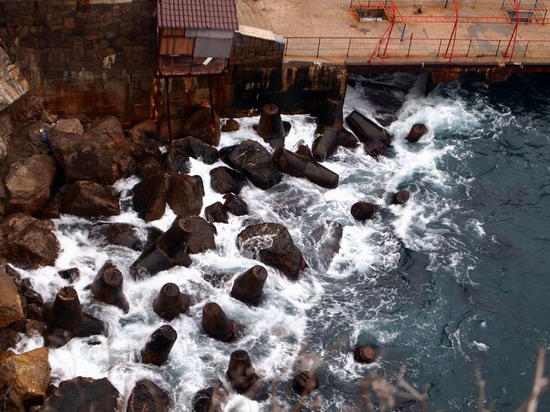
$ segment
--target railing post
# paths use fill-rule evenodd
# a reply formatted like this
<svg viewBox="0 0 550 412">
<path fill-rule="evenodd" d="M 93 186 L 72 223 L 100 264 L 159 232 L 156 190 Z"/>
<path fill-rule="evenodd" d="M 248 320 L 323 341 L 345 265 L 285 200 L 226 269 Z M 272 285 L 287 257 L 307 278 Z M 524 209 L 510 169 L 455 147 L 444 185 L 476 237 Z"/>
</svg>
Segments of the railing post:
<svg viewBox="0 0 550 412">
<path fill-rule="evenodd" d="M 410 55 L 410 53 L 413 37 L 413 33 L 411 33 L 410 38 L 410 40 L 408 50 L 407 57 L 411 56 Z"/>
<path fill-rule="evenodd" d="M 527 42 L 524 53 L 524 59 L 526 56 L 529 45 L 530 42 L 528 40 Z"/>
<path fill-rule="evenodd" d="M 321 38 L 320 36 L 318 39 L 317 53 L 316 57 L 319 57 L 320 48 Z"/>
<path fill-rule="evenodd" d="M 440 52 L 442 44 L 443 39 L 440 39 L 438 50 L 436 58 L 437 57 L 441 56 L 440 55 Z"/>
<path fill-rule="evenodd" d="M 472 39 L 470 39 L 468 48 L 467 52 L 466 57 L 469 57 L 469 52 L 471 47 L 472 41 Z"/>
<path fill-rule="evenodd" d="M 288 55 L 288 45 L 289 39 L 287 36 L 285 46 L 285 53 L 283 54 Z"/>
<path fill-rule="evenodd" d="M 350 36 L 349 40 L 347 52 L 346 57 L 350 57 L 349 56 L 351 45 L 352 39 Z"/>
<path fill-rule="evenodd" d="M 498 55 L 501 43 L 501 40 L 498 41 L 496 52 L 495 55 L 496 58 Z"/>
</svg>

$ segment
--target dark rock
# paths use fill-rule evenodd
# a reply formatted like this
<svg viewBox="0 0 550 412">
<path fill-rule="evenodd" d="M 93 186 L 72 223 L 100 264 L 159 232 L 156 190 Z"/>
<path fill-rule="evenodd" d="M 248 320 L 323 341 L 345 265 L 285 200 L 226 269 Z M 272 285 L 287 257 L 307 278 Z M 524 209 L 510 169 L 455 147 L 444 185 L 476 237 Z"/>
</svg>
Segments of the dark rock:
<svg viewBox="0 0 550 412">
<path fill-rule="evenodd" d="M 185 150 L 185 146 L 180 139 L 172 142 L 168 148 L 167 155 L 166 153 L 165 168 L 166 172 L 170 174 L 188 174 L 191 169 L 191 164 L 189 160 L 189 156 Z"/>
<path fill-rule="evenodd" d="M 164 215 L 168 195 L 169 181 L 167 177 L 161 174 L 145 177 L 133 187 L 133 209 L 137 212 L 139 217 L 148 222 L 159 219 Z"/>
<path fill-rule="evenodd" d="M 153 332 L 141 353 L 140 357 L 142 363 L 160 366 L 167 361 L 171 350 L 177 338 L 177 331 L 169 325 L 164 325 Z"/>
<path fill-rule="evenodd" d="M 252 397 L 259 388 L 260 380 L 253 367 L 248 353 L 243 350 L 237 350 L 231 353 L 230 359 L 226 375 L 230 384 L 237 393 L 241 394 L 245 394 Z"/>
<path fill-rule="evenodd" d="M 169 190 L 167 200 L 168 204 L 175 214 L 180 217 L 187 216 L 199 215 L 202 209 L 203 204 L 204 188 L 201 176 L 173 175 L 169 176 Z"/>
<path fill-rule="evenodd" d="M 298 148 L 296 149 L 295 153 L 300 156 L 308 160 L 309 161 L 315 161 L 313 154 L 308 146 L 304 144 L 300 144 Z"/>
<path fill-rule="evenodd" d="M 132 225 L 127 223 L 118 223 L 114 222 L 112 223 L 96 223 L 90 228 L 89 237 L 97 244 L 104 247 L 108 245 L 114 245 L 126 247 L 138 251 L 143 249 L 143 243 L 138 236 L 136 232 L 136 228 Z"/>
<path fill-rule="evenodd" d="M 13 163 L 5 179 L 5 185 L 9 195 L 8 212 L 19 212 L 31 215 L 36 215 L 46 203 L 51 196 L 56 176 L 56 168 L 55 161 L 51 156 L 43 155 L 36 155 Z"/>
<path fill-rule="evenodd" d="M 181 293 L 179 287 L 173 283 L 165 283 L 159 292 L 153 303 L 153 309 L 156 314 L 166 320 L 170 321 L 179 315 L 186 312 L 191 304 L 191 296 Z"/>
<path fill-rule="evenodd" d="M 363 363 L 371 363 L 375 361 L 377 355 L 376 351 L 373 347 L 369 346 L 362 346 L 355 349 L 354 350 L 354 359 L 356 362 Z"/>
<path fill-rule="evenodd" d="M 113 188 L 97 183 L 89 181 L 79 181 L 69 185 L 63 196 L 61 209 L 62 213 L 70 214 L 82 217 L 95 217 L 120 215 L 119 195 L 115 193 Z"/>
<path fill-rule="evenodd" d="M 170 401 L 169 397 L 160 387 L 150 380 L 142 379 L 136 383 L 129 397 L 126 412 L 170 412 Z"/>
<path fill-rule="evenodd" d="M 276 149 L 272 156 L 273 161 L 281 171 L 295 177 L 305 178 L 313 183 L 326 188 L 335 188 L 338 186 L 339 178 L 338 174 L 335 173 L 318 163 L 307 158 L 300 156 L 281 147 L 281 148 Z"/>
<path fill-rule="evenodd" d="M 88 180 L 100 183 L 111 184 L 116 180 L 116 173 L 117 167 L 111 151 L 105 141 L 91 139 L 87 140 L 77 134 L 59 133 L 50 133 L 49 143 L 56 159 L 62 167 L 64 171 L 66 179 L 69 183 L 81 180 Z"/>
<path fill-rule="evenodd" d="M 43 219 L 56 219 L 60 217 L 61 213 L 62 195 L 59 193 L 55 193 L 46 203 L 36 217 Z"/>
<path fill-rule="evenodd" d="M 205 214 L 206 220 L 210 223 L 215 222 L 224 223 L 228 223 L 228 213 L 224 205 L 220 202 L 215 202 L 215 203 L 205 208 Z"/>
<path fill-rule="evenodd" d="M 221 381 L 217 380 L 208 387 L 200 390 L 193 396 L 192 407 L 193 412 L 222 412 L 226 399 L 228 395 L 226 390 L 225 390 Z"/>
<path fill-rule="evenodd" d="M 196 216 L 194 217 L 190 217 L 186 219 L 192 231 L 189 240 L 187 250 L 187 254 L 195 254 L 204 252 L 208 250 L 215 250 L 216 248 L 215 240 L 216 230 L 215 226 L 200 217 Z"/>
<path fill-rule="evenodd" d="M 164 168 L 161 162 L 152 157 L 150 157 L 138 163 L 137 168 L 138 173 L 143 177 L 148 177 L 154 175 L 164 175 Z"/>
<path fill-rule="evenodd" d="M 247 183 L 247 179 L 242 174 L 235 170 L 222 166 L 214 168 L 210 172 L 211 182 L 211 186 L 214 191 L 221 194 L 230 193 L 239 194 L 241 190 Z"/>
<path fill-rule="evenodd" d="M 13 347 L 22 339 L 19 333 L 9 328 L 0 327 L 0 353 L 4 352 Z"/>
<path fill-rule="evenodd" d="M 117 411 L 117 405 L 119 393 L 107 378 L 103 378 L 98 380 L 90 378 L 78 377 L 70 380 L 61 382 L 57 390 L 45 400 L 42 410 L 45 412 L 49 411 L 64 412 L 74 411 L 83 412 L 96 412 L 100 411 L 104 412 Z"/>
<path fill-rule="evenodd" d="M 245 140 L 238 145 L 226 147 L 220 150 L 220 156 L 225 163 L 239 171 L 244 175 L 256 186 L 265 190 L 272 187 L 281 181 L 282 175 L 278 168 L 272 160 L 268 151 L 258 142 L 251 140 Z"/>
<path fill-rule="evenodd" d="M 263 263 L 273 267 L 279 270 L 291 280 L 296 280 L 303 269 L 307 266 L 300 251 L 294 244 L 289 232 L 284 226 L 274 223 L 263 223 L 249 226 L 239 233 L 237 237 L 237 244 L 242 253 L 248 257 L 260 260 Z"/>
<path fill-rule="evenodd" d="M 47 326 L 45 333 L 45 345 L 56 348 L 63 346 L 74 337 L 85 337 L 93 335 L 107 334 L 107 324 L 100 320 L 90 315 L 83 313 L 77 292 L 73 287 L 65 287 L 59 290 L 53 303 L 44 304 L 44 316 Z"/>
<path fill-rule="evenodd" d="M 158 127 L 158 138 L 159 142 L 166 143 L 186 135 L 182 135 L 182 121 L 179 119 L 170 118 L 170 128 L 169 126 L 168 119 L 164 118 L 159 122 Z M 171 138 L 170 135 L 170 129 L 171 131 Z"/>
<path fill-rule="evenodd" d="M 357 137 L 352 133 L 346 129 L 342 129 L 339 134 L 338 136 L 339 146 L 348 148 L 353 149 L 355 149 L 359 143 Z"/>
<path fill-rule="evenodd" d="M 120 141 L 125 139 L 124 131 L 121 123 L 116 117 L 111 115 L 100 119 L 94 120 L 90 125 L 88 129 L 84 134 L 84 139 L 94 140 L 107 139 L 108 142 Z"/>
<path fill-rule="evenodd" d="M 80 272 L 78 268 L 74 267 L 75 268 L 71 268 L 63 270 L 58 271 L 58 275 L 69 282 L 72 283 L 76 282 L 80 277 Z"/>
<path fill-rule="evenodd" d="M 423 136 L 428 132 L 428 128 L 423 124 L 419 123 L 412 125 L 411 129 L 406 137 L 406 140 L 411 143 L 415 143 L 416 142 Z"/>
<path fill-rule="evenodd" d="M 158 146 L 157 142 L 153 140 L 137 140 L 132 143 L 131 150 L 132 155 L 134 156 L 137 162 L 140 162 L 150 158 L 160 161 L 162 156 Z"/>
<path fill-rule="evenodd" d="M 241 128 L 240 127 L 239 123 L 235 120 L 231 118 L 224 123 L 224 124 L 221 129 L 222 132 L 232 132 L 237 131 Z"/>
<path fill-rule="evenodd" d="M 209 107 L 200 107 L 191 113 L 191 114 L 185 121 L 182 128 L 182 134 L 185 136 L 191 136 L 199 139 L 205 143 L 214 146 L 218 146 L 220 139 L 220 119 L 218 114 L 214 110 Z"/>
<path fill-rule="evenodd" d="M 242 216 L 248 214 L 248 205 L 243 199 L 238 196 L 234 195 L 230 193 L 228 193 L 223 196 L 225 200 L 224 205 L 228 212 L 236 216 Z"/>
<path fill-rule="evenodd" d="M 140 140 L 151 139 L 158 140 L 158 133 L 156 124 L 154 120 L 150 119 L 147 119 L 133 126 L 129 131 L 129 135 L 135 140 Z"/>
<path fill-rule="evenodd" d="M 317 130 L 318 136 L 315 140 L 312 146 L 312 150 L 315 160 L 321 162 L 326 160 L 332 156 L 336 151 L 339 145 L 339 136 L 343 126 L 343 100 L 329 99 L 325 102 L 325 106 L 318 120 L 318 128 Z"/>
<path fill-rule="evenodd" d="M 36 304 L 42 307 L 43 303 L 43 299 L 41 295 L 33 288 L 30 278 L 24 278 L 17 284 L 18 290 L 20 295 L 23 299 L 25 306 L 32 304 Z"/>
<path fill-rule="evenodd" d="M 176 220 L 168 230 L 161 235 L 145 249 L 143 253 L 134 261 L 130 267 L 130 272 L 134 279 L 138 280 L 145 277 L 153 276 L 161 271 L 169 269 L 175 266 L 190 266 L 191 260 L 187 252 L 189 239 L 193 230 L 192 222 L 185 218 Z"/>
<path fill-rule="evenodd" d="M 25 314 L 23 309 L 23 305 L 14 280 L 7 274 L 4 268 L 0 265 L 0 329 L 24 318 Z"/>
<path fill-rule="evenodd" d="M 205 332 L 212 338 L 225 342 L 229 342 L 235 339 L 237 334 L 237 327 L 234 321 L 228 318 L 220 306 L 214 302 L 207 302 L 203 308 L 202 313 L 202 326 Z"/>
<path fill-rule="evenodd" d="M 96 300 L 119 307 L 121 309 L 126 313 L 128 312 L 129 308 L 128 302 L 123 292 L 123 276 L 119 269 L 111 261 L 107 261 L 102 267 L 94 279 L 91 288 L 92 294 Z"/>
<path fill-rule="evenodd" d="M 79 135 L 83 135 L 84 129 L 79 119 L 74 118 L 70 119 L 58 119 L 54 129 L 59 132 L 67 133 L 71 133 Z"/>
<path fill-rule="evenodd" d="M 409 190 L 403 189 L 402 189 L 395 193 L 392 197 L 392 202 L 393 204 L 402 205 L 406 203 L 409 199 L 411 194 Z"/>
<path fill-rule="evenodd" d="M 292 388 L 298 395 L 302 396 L 306 396 L 315 390 L 319 388 L 319 381 L 316 375 L 309 371 L 304 371 L 296 375 L 293 379 Z"/>
<path fill-rule="evenodd" d="M 269 103 L 263 106 L 258 126 L 255 128 L 259 136 L 260 136 L 274 148 L 284 147 L 284 139 L 286 134 L 278 107 L 274 103 Z"/>
<path fill-rule="evenodd" d="M 199 160 L 206 164 L 212 164 L 216 162 L 219 158 L 218 150 L 214 147 L 194 137 L 189 136 L 182 139 L 178 139 L 178 145 L 182 145 L 183 149 L 189 156 Z"/>
<path fill-rule="evenodd" d="M 23 214 L 12 214 L 4 218 L 0 223 L 0 256 L 17 266 L 28 269 L 32 269 L 42 266 L 53 265 L 59 253 L 60 247 L 56 237 L 53 232 L 54 224 L 48 220 L 39 220 Z"/>
<path fill-rule="evenodd" d="M 359 221 L 363 221 L 372 218 L 376 210 L 376 206 L 374 204 L 367 202 L 361 201 L 353 204 L 351 208 L 351 214 L 355 219 Z"/>
<path fill-rule="evenodd" d="M 236 277 L 231 292 L 232 297 L 250 305 L 257 305 L 261 299 L 263 287 L 267 278 L 267 270 L 263 267 L 259 265 L 255 265 L 240 275 Z"/>
</svg>

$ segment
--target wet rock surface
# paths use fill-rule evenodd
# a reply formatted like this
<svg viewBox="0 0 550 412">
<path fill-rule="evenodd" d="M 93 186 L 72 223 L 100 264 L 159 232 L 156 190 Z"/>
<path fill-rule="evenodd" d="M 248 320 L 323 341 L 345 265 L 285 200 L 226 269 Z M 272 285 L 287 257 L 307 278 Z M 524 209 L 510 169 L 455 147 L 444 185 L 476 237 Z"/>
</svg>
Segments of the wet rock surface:
<svg viewBox="0 0 550 412">
<path fill-rule="evenodd" d="M 98 411 L 113 412 L 117 410 L 119 392 L 111 383 L 107 378 L 97 379 L 82 377 L 78 377 L 73 379 L 61 382 L 57 390 L 45 400 L 43 408 L 44 412 L 51 410 L 59 412 L 81 411 L 82 412 L 94 412 Z"/>
<path fill-rule="evenodd" d="M 62 198 L 61 212 L 77 216 L 84 217 L 114 216 L 120 214 L 119 195 L 109 186 L 89 181 L 78 181 L 68 186 Z"/>
</svg>

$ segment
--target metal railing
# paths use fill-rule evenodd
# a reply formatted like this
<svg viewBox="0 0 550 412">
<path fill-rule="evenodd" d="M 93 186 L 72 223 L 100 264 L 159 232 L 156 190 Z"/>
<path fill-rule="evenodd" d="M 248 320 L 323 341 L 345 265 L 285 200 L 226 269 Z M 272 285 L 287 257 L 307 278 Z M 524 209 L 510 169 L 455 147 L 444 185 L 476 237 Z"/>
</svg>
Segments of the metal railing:
<svg viewBox="0 0 550 412">
<path fill-rule="evenodd" d="M 465 59 L 469 62 L 477 60 L 491 60 L 495 62 L 517 59 L 542 61 L 550 62 L 550 40 L 516 40 L 514 51 L 507 50 L 510 39 L 474 39 L 456 38 L 452 55 L 446 55 L 450 38 L 438 38 L 416 37 L 412 35 L 404 37 L 396 37 L 389 40 L 383 53 L 380 49 L 374 56 L 378 59 L 401 59 L 414 58 L 447 62 Z M 380 42 L 380 37 L 286 37 L 285 57 L 293 57 L 328 59 L 344 59 L 348 61 L 364 60 L 365 64 Z"/>
</svg>

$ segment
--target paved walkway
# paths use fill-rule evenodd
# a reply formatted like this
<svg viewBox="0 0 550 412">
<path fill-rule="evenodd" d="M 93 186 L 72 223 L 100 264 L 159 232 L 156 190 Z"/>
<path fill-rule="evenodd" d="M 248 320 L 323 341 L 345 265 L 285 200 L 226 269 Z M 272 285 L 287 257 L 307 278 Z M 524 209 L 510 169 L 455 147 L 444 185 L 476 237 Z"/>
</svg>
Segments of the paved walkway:
<svg viewBox="0 0 550 412">
<path fill-rule="evenodd" d="M 237 0 L 240 23 L 269 30 L 287 39 L 286 60 L 304 59 L 342 63 L 364 63 L 372 57 L 371 64 L 401 64 L 410 61 L 421 61 L 447 63 L 451 54 L 454 63 L 501 63 L 510 61 L 513 46 L 513 62 L 532 63 L 550 63 L 550 20 L 545 24 L 519 24 L 515 46 L 509 45 L 515 24 L 496 24 L 492 21 L 508 21 L 510 6 L 506 0 L 502 9 L 502 0 L 460 0 L 460 16 L 475 16 L 470 23 L 464 18 L 457 26 L 456 41 L 451 41 L 454 24 L 455 11 L 453 7 L 453 0 L 396 0 L 401 15 L 408 21 L 395 23 L 389 41 L 380 41 L 390 24 L 387 20 L 379 21 L 359 21 L 354 8 L 350 7 L 350 0 Z M 435 22 L 431 16 L 448 16 L 448 22 Z M 536 0 L 524 0 L 521 7 L 534 7 Z M 543 18 L 543 11 L 535 11 L 536 17 Z M 411 19 L 433 20 L 412 22 Z M 423 12 L 418 13 L 419 3 Z M 369 0 L 362 0 L 365 5 Z M 507 49 L 509 54 L 503 56 Z"/>
</svg>

